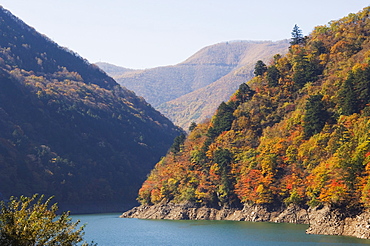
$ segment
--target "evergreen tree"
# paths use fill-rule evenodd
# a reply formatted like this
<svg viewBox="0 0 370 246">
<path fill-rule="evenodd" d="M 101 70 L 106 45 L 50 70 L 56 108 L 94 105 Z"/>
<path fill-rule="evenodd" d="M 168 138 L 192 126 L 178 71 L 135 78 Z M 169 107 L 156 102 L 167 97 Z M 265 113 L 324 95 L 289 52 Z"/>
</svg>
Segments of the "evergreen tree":
<svg viewBox="0 0 370 246">
<path fill-rule="evenodd" d="M 218 197 L 221 202 L 224 203 L 230 202 L 229 198 L 230 199 L 233 188 L 233 181 L 231 177 L 229 177 L 229 172 L 230 174 L 231 169 L 230 165 L 233 159 L 232 154 L 228 149 L 219 148 L 215 151 L 214 156 L 214 162 L 218 164 L 220 168 L 221 181 L 221 185 L 219 188 Z"/>
<path fill-rule="evenodd" d="M 297 45 L 304 44 L 304 37 L 302 33 L 302 31 L 295 23 L 295 25 L 291 33 L 292 36 L 290 44 L 293 45 Z"/>
<path fill-rule="evenodd" d="M 304 134 L 306 138 L 308 138 L 320 132 L 323 128 L 328 118 L 328 114 L 324 107 L 322 100 L 323 96 L 321 95 L 312 95 L 308 100 L 305 107 L 306 111 L 305 115 L 304 116 Z"/>
<path fill-rule="evenodd" d="M 316 61 L 308 59 L 305 52 L 300 52 L 302 53 L 296 56 L 294 61 L 293 68 L 294 73 L 292 78 L 294 82 L 295 86 L 295 89 L 298 90 L 302 88 L 306 83 L 311 82 L 315 82 L 318 78 L 319 75 L 322 74 L 323 69 L 322 68 Z"/>
<path fill-rule="evenodd" d="M 237 106 L 241 103 L 244 103 L 248 101 L 252 98 L 255 93 L 255 91 L 251 90 L 249 86 L 245 83 L 244 83 L 240 85 L 236 95 L 237 102 L 238 102 L 236 106 Z"/>
<path fill-rule="evenodd" d="M 194 122 L 191 122 L 190 127 L 189 125 L 189 130 L 190 132 L 194 130 L 197 126 L 198 125 Z"/>
<path fill-rule="evenodd" d="M 218 135 L 225 131 L 227 131 L 231 129 L 231 126 L 234 119 L 233 112 L 234 112 L 234 108 L 224 102 L 222 102 L 218 108 L 216 115 L 213 122 L 213 130 L 214 128 L 216 134 Z"/>
<path fill-rule="evenodd" d="M 267 77 L 268 84 L 270 87 L 274 87 L 278 85 L 278 81 L 280 77 L 280 73 L 278 69 L 273 65 L 274 66 L 270 66 L 267 70 L 266 79 Z"/>
<path fill-rule="evenodd" d="M 222 102 L 219 106 L 217 110 L 216 114 L 213 119 L 213 126 L 210 127 L 207 132 L 207 138 L 204 143 L 201 150 L 204 161 L 206 159 L 206 155 L 205 154 L 207 151 L 209 146 L 217 136 L 219 136 L 222 132 L 230 130 L 234 119 L 235 119 L 233 113 L 235 109 L 235 106 L 231 101 L 229 105 L 224 102 Z"/>
<path fill-rule="evenodd" d="M 181 134 L 175 138 L 174 141 L 173 145 L 170 148 L 170 152 L 174 153 L 175 154 L 181 151 L 182 145 L 183 145 L 186 138 L 185 134 Z"/>
<path fill-rule="evenodd" d="M 361 69 L 357 70 L 354 74 L 354 82 L 356 94 L 359 103 L 358 107 L 360 108 L 357 110 L 362 110 L 370 101 L 370 67 L 366 67 L 365 69 Z"/>
<path fill-rule="evenodd" d="M 358 105 L 358 101 L 354 89 L 353 80 L 354 82 L 354 76 L 352 72 L 344 83 L 340 90 L 339 89 L 338 94 L 339 104 L 342 111 L 341 113 L 344 115 L 350 115 L 354 113 L 358 113 L 359 109 Z"/>
<path fill-rule="evenodd" d="M 267 68 L 265 64 L 262 60 L 258 60 L 256 64 L 255 65 L 254 72 L 255 76 L 262 76 L 267 70 Z"/>
<path fill-rule="evenodd" d="M 328 51 L 324 44 L 321 40 L 317 41 L 313 41 L 311 46 L 315 54 L 318 55 L 323 54 L 328 52 Z"/>
<path fill-rule="evenodd" d="M 366 67 L 365 69 L 359 69 L 354 72 L 350 72 L 349 76 L 344 82 L 342 86 L 338 92 L 338 103 L 341 110 L 341 114 L 346 115 L 350 115 L 354 113 L 358 113 L 362 110 L 369 104 L 370 100 L 370 68 Z"/>
</svg>

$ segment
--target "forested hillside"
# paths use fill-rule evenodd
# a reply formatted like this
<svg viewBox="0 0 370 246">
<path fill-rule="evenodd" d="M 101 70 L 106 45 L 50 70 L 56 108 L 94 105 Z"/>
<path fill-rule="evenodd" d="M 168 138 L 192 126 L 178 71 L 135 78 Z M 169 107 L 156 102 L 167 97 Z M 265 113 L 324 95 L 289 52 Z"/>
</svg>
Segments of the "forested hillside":
<svg viewBox="0 0 370 246">
<path fill-rule="evenodd" d="M 332 21 L 326 25 L 316 27 L 308 37 L 303 37 L 298 27 L 293 30 L 290 51 L 285 55 L 275 55 L 271 62 L 265 63 L 261 61 L 255 64 L 255 77 L 247 83 L 242 83 L 229 101 L 220 104 L 216 113 L 209 122 L 192 126 L 187 137 L 177 138 L 169 154 L 158 163 L 140 190 L 138 199 L 143 204 L 155 204 L 165 200 L 177 203 L 190 202 L 208 206 L 238 206 L 244 203 L 279 206 L 293 204 L 304 206 L 328 205 L 349 208 L 370 207 L 370 35 L 370 6 L 357 14 L 351 14 L 337 21 Z"/>
<path fill-rule="evenodd" d="M 267 62 L 275 53 L 286 53 L 289 41 L 285 40 L 276 42 L 266 41 L 238 41 L 215 44 L 204 48 L 199 51 L 182 63 L 172 66 L 159 67 L 145 70 L 122 71 L 121 76 L 117 67 L 112 65 L 110 67 L 103 63 L 96 63 L 121 84 L 144 98 L 167 117 L 171 119 L 175 124 L 187 129 L 191 122 L 200 122 L 207 118 L 212 116 L 218 105 L 229 98 L 238 87 L 240 83 L 245 82 L 253 77 L 253 65 L 259 58 Z"/>
<path fill-rule="evenodd" d="M 75 212 L 100 211 L 117 211 L 134 203 L 136 193 L 147 174 L 172 143 L 174 138 L 181 133 L 171 122 L 132 92 L 119 86 L 114 80 L 96 66 L 90 64 L 75 53 L 59 46 L 51 40 L 40 34 L 0 6 L 0 174 L 0 193 L 5 197 L 36 194 L 54 195 L 61 208 L 71 209 Z"/>
</svg>

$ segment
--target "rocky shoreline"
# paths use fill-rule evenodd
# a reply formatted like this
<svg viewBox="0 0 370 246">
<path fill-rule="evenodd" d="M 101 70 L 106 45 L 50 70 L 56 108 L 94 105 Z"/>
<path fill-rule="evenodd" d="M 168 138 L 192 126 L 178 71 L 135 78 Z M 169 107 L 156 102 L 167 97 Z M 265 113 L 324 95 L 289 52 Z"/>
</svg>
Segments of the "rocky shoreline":
<svg viewBox="0 0 370 246">
<path fill-rule="evenodd" d="M 352 236 L 364 239 L 370 239 L 370 211 L 358 211 L 355 213 L 343 212 L 338 209 L 328 207 L 328 206 L 312 208 L 302 208 L 297 206 L 291 205 L 285 208 L 272 209 L 259 205 L 246 205 L 241 209 L 223 207 L 218 209 L 217 208 L 199 207 L 193 204 L 177 204 L 164 202 L 151 206 L 146 206 L 142 205 L 123 213 L 120 217 L 125 218 L 154 219 L 185 220 L 226 220 L 241 221 L 264 222 L 285 223 L 308 224 L 309 227 L 305 233 L 312 234 L 339 235 L 348 236 Z"/>
</svg>

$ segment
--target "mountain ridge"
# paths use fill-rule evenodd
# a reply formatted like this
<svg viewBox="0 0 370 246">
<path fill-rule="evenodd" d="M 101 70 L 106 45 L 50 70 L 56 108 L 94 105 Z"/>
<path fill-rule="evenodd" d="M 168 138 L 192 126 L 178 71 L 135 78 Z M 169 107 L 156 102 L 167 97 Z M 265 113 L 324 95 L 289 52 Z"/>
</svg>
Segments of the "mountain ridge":
<svg viewBox="0 0 370 246">
<path fill-rule="evenodd" d="M 135 193 L 151 168 L 167 151 L 176 136 L 183 132 L 152 107 L 142 98 L 117 83 L 102 70 L 76 54 L 58 45 L 1 7 L 0 12 L 0 130 L 0 193 L 5 197 L 25 195 L 29 196 L 36 192 L 48 196 L 55 195 L 55 201 L 59 203 L 59 208 L 81 212 L 113 212 L 136 203 Z"/>
<path fill-rule="evenodd" d="M 222 87 L 222 82 L 216 82 L 219 80 L 229 79 L 228 84 L 232 86 L 232 91 L 235 90 L 240 83 L 242 75 L 246 81 L 252 75 L 255 62 L 259 59 L 265 60 L 266 63 L 277 53 L 285 54 L 288 44 L 288 40 L 274 42 L 270 41 L 243 41 L 225 42 L 212 45 L 203 48 L 191 56 L 183 62 L 174 65 L 142 70 L 137 70 L 113 76 L 119 83 L 134 91 L 139 95 L 143 97 L 178 125 L 186 129 L 192 121 L 200 122 L 211 116 L 217 106 L 222 100 L 226 100 L 232 94 L 228 87 L 223 88 L 216 88 L 220 91 L 213 99 L 212 94 L 212 88 L 211 84 L 216 83 L 218 87 Z M 193 98 L 201 98 L 205 87 L 207 87 L 211 90 L 206 93 L 212 97 L 212 103 L 210 106 L 206 99 L 201 102 L 187 102 L 188 94 Z M 194 111 L 186 106 L 189 104 L 195 104 L 198 109 L 190 115 L 186 111 Z M 241 77 L 234 74 L 236 69 L 241 69 L 238 73 Z M 181 105 L 181 112 L 176 105 Z M 202 115 L 202 111 L 208 113 Z M 180 98 L 185 98 L 184 102 Z M 203 111 L 204 106 L 207 109 Z"/>
</svg>

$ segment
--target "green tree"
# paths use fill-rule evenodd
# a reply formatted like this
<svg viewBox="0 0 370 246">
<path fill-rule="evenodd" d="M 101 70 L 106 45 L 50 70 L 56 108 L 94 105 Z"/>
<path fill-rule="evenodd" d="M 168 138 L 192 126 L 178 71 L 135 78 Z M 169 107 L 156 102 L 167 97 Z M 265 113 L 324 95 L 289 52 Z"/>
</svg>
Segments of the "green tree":
<svg viewBox="0 0 370 246">
<path fill-rule="evenodd" d="M 217 138 L 221 133 L 225 131 L 229 131 L 231 129 L 233 121 L 235 118 L 233 114 L 235 109 L 235 102 L 234 104 L 231 100 L 229 103 L 222 102 L 219 106 L 215 115 L 212 121 L 213 125 L 208 130 L 206 134 L 207 137 L 201 149 L 201 153 L 202 159 L 204 162 L 207 158 L 205 153 L 207 152 L 208 148 L 215 138 Z"/>
<path fill-rule="evenodd" d="M 189 132 L 193 131 L 197 126 L 198 125 L 194 122 L 191 122 L 190 126 L 189 127 Z"/>
<path fill-rule="evenodd" d="M 228 149 L 219 148 L 215 151 L 214 156 L 214 162 L 218 164 L 220 168 L 221 184 L 219 191 L 220 195 L 219 194 L 219 198 L 222 203 L 231 202 L 230 200 L 229 200 L 232 195 L 233 185 L 233 180 L 229 175 L 231 169 L 230 165 L 233 159 L 232 154 Z"/>
<path fill-rule="evenodd" d="M 328 52 L 328 51 L 324 44 L 321 40 L 317 41 L 313 41 L 311 45 L 312 48 L 315 54 L 318 55 L 323 54 Z"/>
<path fill-rule="evenodd" d="M 370 68 L 367 67 L 363 69 L 359 69 L 354 72 L 350 71 L 348 78 L 344 82 L 342 86 L 338 92 L 338 103 L 341 110 L 341 114 L 346 115 L 350 115 L 354 113 L 358 113 L 362 110 L 369 104 L 370 100 Z"/>
<path fill-rule="evenodd" d="M 359 104 L 360 111 L 362 109 L 369 103 L 370 99 L 370 68 L 369 66 L 363 69 L 358 69 L 354 74 L 354 82 L 353 82 L 358 100 Z"/>
<path fill-rule="evenodd" d="M 170 151 L 175 154 L 179 152 L 180 152 L 186 138 L 186 135 L 185 134 L 181 134 L 175 138 L 174 141 L 173 145 L 171 146 Z"/>
<path fill-rule="evenodd" d="M 360 109 L 358 106 L 358 102 L 354 88 L 353 82 L 354 80 L 354 75 L 351 73 L 348 78 L 344 83 L 343 85 L 338 92 L 338 98 L 340 107 L 342 111 L 341 113 L 344 115 L 350 115 L 354 113 L 357 113 Z"/>
<path fill-rule="evenodd" d="M 280 73 L 276 66 L 275 65 L 271 65 L 273 66 L 268 67 L 266 75 L 267 80 L 270 87 L 274 87 L 278 85 L 278 81 L 280 77 Z"/>
<path fill-rule="evenodd" d="M 64 212 L 59 216 L 55 213 L 58 209 L 57 203 L 49 206 L 52 197 L 43 202 L 43 196 L 40 196 L 36 195 L 29 197 L 22 196 L 19 198 L 11 197 L 8 203 L 1 201 L 0 226 L 0 245 L 15 246 L 32 246 L 61 245 L 65 246 L 76 245 L 82 241 L 83 232 L 84 226 L 76 228 L 80 221 L 72 222 L 69 214 Z M 84 243 L 81 245 L 88 245 L 90 244 Z"/>
<path fill-rule="evenodd" d="M 315 59 L 309 58 L 309 57 L 306 51 L 303 48 L 296 52 L 294 60 L 293 69 L 294 72 L 292 78 L 294 82 L 295 86 L 295 89 L 298 90 L 302 88 L 306 83 L 310 82 L 314 82 L 320 77 L 318 76 L 322 74 L 323 69 L 318 63 Z"/>
<path fill-rule="evenodd" d="M 240 85 L 236 95 L 236 98 L 238 102 L 238 105 L 236 105 L 237 107 L 240 103 L 244 103 L 250 100 L 252 100 L 251 99 L 255 93 L 246 83 L 244 83 Z"/>
<path fill-rule="evenodd" d="M 295 24 L 291 33 L 292 36 L 290 44 L 293 45 L 305 44 L 304 43 L 304 37 L 302 33 L 302 30 Z"/>
<path fill-rule="evenodd" d="M 308 100 L 306 104 L 306 112 L 304 116 L 304 134 L 306 138 L 308 138 L 320 132 L 323 128 L 328 118 L 328 114 L 324 107 L 322 100 L 323 96 L 321 95 L 312 95 Z"/>
<path fill-rule="evenodd" d="M 267 70 L 267 68 L 265 64 L 262 60 L 258 60 L 256 64 L 255 65 L 254 72 L 255 76 L 262 76 Z"/>
<path fill-rule="evenodd" d="M 223 132 L 225 131 L 229 131 L 231 129 L 232 123 L 235 117 L 233 115 L 234 109 L 235 108 L 224 102 L 222 102 L 219 106 L 217 110 L 217 112 L 213 121 L 213 127 L 217 136 Z"/>
</svg>

